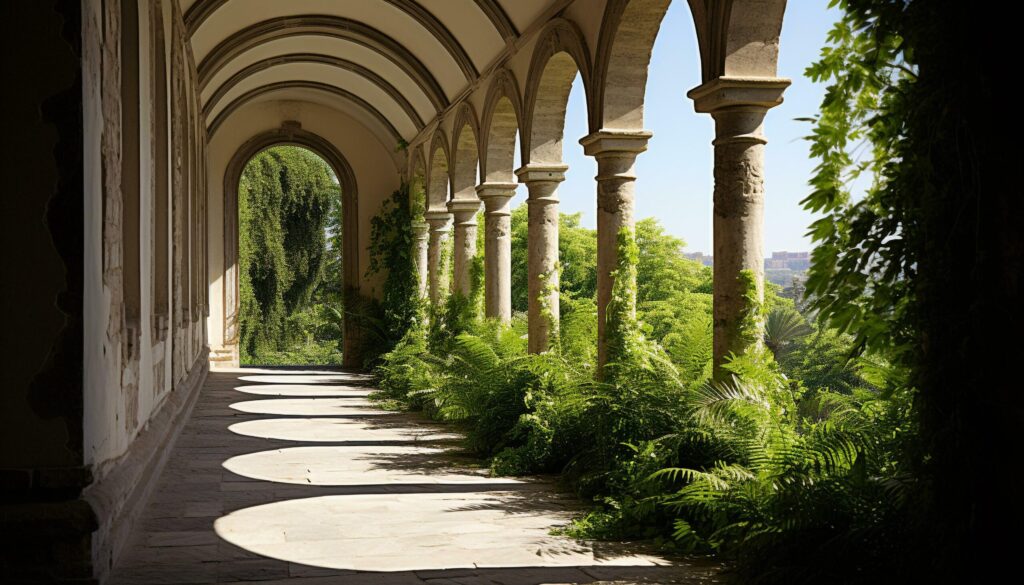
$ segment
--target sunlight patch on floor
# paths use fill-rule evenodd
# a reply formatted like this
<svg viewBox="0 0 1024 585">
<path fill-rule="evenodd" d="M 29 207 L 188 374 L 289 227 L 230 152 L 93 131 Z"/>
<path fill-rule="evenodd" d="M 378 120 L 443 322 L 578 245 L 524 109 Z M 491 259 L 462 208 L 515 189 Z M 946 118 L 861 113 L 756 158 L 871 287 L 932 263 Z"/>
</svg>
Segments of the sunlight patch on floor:
<svg viewBox="0 0 1024 585">
<path fill-rule="evenodd" d="M 234 390 L 248 394 L 266 396 L 319 397 L 365 398 L 371 391 L 359 386 L 341 385 L 297 384 L 276 384 L 270 385 L 257 384 L 234 387 Z"/>
<path fill-rule="evenodd" d="M 218 535 L 233 544 L 261 555 L 317 567 L 369 571 L 433 570 L 482 567 L 540 567 L 609 565 L 630 566 L 650 566 L 668 563 L 658 556 L 625 552 L 615 543 L 588 543 L 550 535 L 551 527 L 567 523 L 572 514 L 555 500 L 535 493 L 491 492 L 483 493 L 457 493 L 339 495 L 287 500 L 238 510 L 216 520 L 213 527 Z"/>
<path fill-rule="evenodd" d="M 239 435 L 262 438 L 296 441 L 313 442 L 379 441 L 390 442 L 400 441 L 404 442 L 449 440 L 460 439 L 459 435 L 453 433 L 438 431 L 428 426 L 417 427 L 390 425 L 369 419 L 317 418 L 301 418 L 297 417 L 251 420 L 229 425 L 228 430 Z"/>
<path fill-rule="evenodd" d="M 486 469 L 471 469 L 455 466 L 443 449 L 434 447 L 386 445 L 366 446 L 332 446 L 293 447 L 239 455 L 225 461 L 222 466 L 232 473 L 253 479 L 303 485 L 342 486 L 401 484 L 523 484 L 518 479 L 489 477 Z"/>
<path fill-rule="evenodd" d="M 228 405 L 232 409 L 242 412 L 253 414 L 263 414 L 287 416 L 384 416 L 392 414 L 368 404 L 364 401 L 356 402 L 343 398 L 271 398 L 266 399 L 238 402 Z"/>
</svg>

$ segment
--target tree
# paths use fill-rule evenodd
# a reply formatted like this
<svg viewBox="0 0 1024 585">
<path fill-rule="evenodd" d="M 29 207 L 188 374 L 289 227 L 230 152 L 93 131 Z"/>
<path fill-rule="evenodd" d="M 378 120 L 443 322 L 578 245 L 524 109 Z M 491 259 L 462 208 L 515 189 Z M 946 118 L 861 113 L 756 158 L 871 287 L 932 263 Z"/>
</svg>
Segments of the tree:
<svg viewBox="0 0 1024 585">
<path fill-rule="evenodd" d="M 332 201 L 336 202 L 336 215 L 340 214 L 340 190 L 329 166 L 312 152 L 299 147 L 283 146 L 261 151 L 247 163 L 239 182 L 240 300 L 241 358 L 244 363 L 268 358 L 271 353 L 284 351 L 307 336 L 303 323 L 314 328 L 308 319 L 293 318 L 309 308 L 330 267 L 326 230 L 331 215 Z"/>
<path fill-rule="evenodd" d="M 560 214 L 559 238 L 560 289 L 563 294 L 575 299 L 595 299 L 597 269 L 596 262 L 597 248 L 596 231 L 582 226 L 580 213 L 574 214 Z M 512 227 L 512 303 L 514 311 L 526 311 L 528 307 L 528 281 L 527 276 L 528 238 L 527 205 L 523 204 L 513 210 L 511 219 Z"/>
<path fill-rule="evenodd" d="M 811 227 L 817 244 L 807 285 L 814 307 L 827 322 L 854 335 L 856 347 L 885 355 L 893 364 L 909 371 L 907 386 L 895 390 L 913 395 L 915 416 L 920 425 L 919 452 L 907 454 L 915 464 L 918 546 L 906 552 L 916 580 L 990 582 L 996 566 L 1015 552 L 1014 539 L 1005 537 L 1008 511 L 1021 509 L 1016 484 L 997 471 L 1024 451 L 1020 430 L 1024 401 L 1015 378 L 996 363 L 1006 352 L 1005 333 L 1024 330 L 1021 290 L 1024 285 L 1024 232 L 1019 225 L 1024 209 L 1020 192 L 1015 149 L 1005 148 L 1006 112 L 1012 110 L 999 55 L 1015 54 L 1013 20 L 995 18 L 971 4 L 952 0 L 834 0 L 845 12 L 819 62 L 808 71 L 812 78 L 831 82 L 812 136 L 812 154 L 822 159 L 805 206 L 826 215 Z M 850 179 L 866 172 L 872 181 L 862 200 L 850 199 Z"/>
<path fill-rule="evenodd" d="M 638 303 L 666 300 L 670 298 L 678 291 L 711 293 L 711 269 L 685 257 L 683 250 L 686 244 L 684 240 L 666 233 L 659 221 L 654 218 L 645 218 L 636 222 L 636 238 L 639 249 L 638 273 L 644 276 L 638 283 Z"/>
</svg>

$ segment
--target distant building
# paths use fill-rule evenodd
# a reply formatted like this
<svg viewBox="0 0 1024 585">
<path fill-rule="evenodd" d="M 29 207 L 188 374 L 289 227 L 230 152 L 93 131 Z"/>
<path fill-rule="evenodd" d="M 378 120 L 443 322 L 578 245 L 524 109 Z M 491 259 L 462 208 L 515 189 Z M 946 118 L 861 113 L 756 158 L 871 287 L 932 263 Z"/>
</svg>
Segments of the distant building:
<svg viewBox="0 0 1024 585">
<path fill-rule="evenodd" d="M 705 266 L 709 266 L 709 267 L 713 265 L 713 257 L 710 255 L 706 255 L 702 252 L 698 252 L 686 253 L 685 256 L 687 258 L 699 262 Z"/>
<path fill-rule="evenodd" d="M 777 251 L 772 253 L 771 257 L 764 260 L 764 266 L 767 274 L 771 275 L 769 281 L 784 280 L 788 284 L 794 274 L 801 276 L 810 268 L 810 252 L 797 252 Z M 713 266 L 713 256 L 699 251 L 685 254 L 687 258 L 701 263 L 706 266 Z"/>
<path fill-rule="evenodd" d="M 765 269 L 787 269 L 795 271 L 805 271 L 809 269 L 810 261 L 810 252 L 794 252 L 778 251 L 772 253 L 771 258 L 765 259 Z"/>
</svg>

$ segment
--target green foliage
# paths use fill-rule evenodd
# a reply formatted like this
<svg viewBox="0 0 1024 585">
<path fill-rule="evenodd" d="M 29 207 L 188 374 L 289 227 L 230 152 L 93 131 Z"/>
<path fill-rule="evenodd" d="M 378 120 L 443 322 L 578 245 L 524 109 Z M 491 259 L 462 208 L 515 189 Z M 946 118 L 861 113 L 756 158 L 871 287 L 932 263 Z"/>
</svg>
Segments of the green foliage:
<svg viewBox="0 0 1024 585">
<path fill-rule="evenodd" d="M 686 241 L 666 233 L 656 218 L 646 218 L 637 221 L 635 228 L 636 239 L 639 250 L 637 269 L 644 277 L 638 284 L 637 297 L 640 304 L 669 300 L 675 291 L 690 291 L 710 294 L 712 290 L 712 269 L 682 255 Z"/>
<path fill-rule="evenodd" d="M 240 331 L 241 358 L 243 363 L 306 363 L 340 363 L 341 323 L 340 314 L 326 310 L 325 304 L 340 304 L 341 246 L 340 190 L 329 166 L 312 152 L 298 147 L 282 146 L 261 151 L 247 163 L 239 182 Z"/>
<path fill-rule="evenodd" d="M 811 136 L 811 155 L 821 160 L 810 183 L 813 190 L 803 202 L 804 208 L 823 216 L 812 224 L 809 233 L 816 242 L 805 292 L 821 318 L 842 332 L 852 332 L 857 350 L 866 349 L 878 352 L 904 352 L 913 341 L 906 321 L 913 298 L 910 284 L 915 276 L 917 259 L 907 243 L 914 210 L 899 193 L 901 169 L 908 157 L 901 147 L 905 134 L 908 91 L 917 77 L 912 64 L 905 61 L 905 42 L 888 21 L 894 7 L 890 2 L 852 2 L 832 0 L 846 11 L 828 36 L 829 45 L 822 50 L 821 58 L 807 69 L 806 75 L 815 82 L 830 82 Z M 863 198 L 854 199 L 851 194 L 853 187 L 867 183 Z"/>
<path fill-rule="evenodd" d="M 780 360 L 792 350 L 795 343 L 813 331 L 802 314 L 794 309 L 787 308 L 777 308 L 769 313 L 765 322 L 764 333 L 764 344 L 771 352 L 776 361 Z"/>
<path fill-rule="evenodd" d="M 597 269 L 596 264 L 597 243 L 595 231 L 581 226 L 581 214 L 560 214 L 559 233 L 560 293 L 574 299 L 595 298 Z M 524 204 L 514 209 L 511 216 L 512 258 L 512 305 L 514 311 L 528 311 L 528 284 L 527 273 L 528 251 L 527 247 L 528 229 L 528 206 Z"/>
<path fill-rule="evenodd" d="M 605 380 L 614 383 L 623 367 L 630 370 L 642 365 L 649 365 L 643 362 L 649 351 L 644 347 L 647 341 L 644 337 L 636 316 L 637 292 L 637 265 L 639 261 L 639 251 L 634 230 L 628 227 L 622 227 L 617 235 L 617 265 L 612 274 L 613 285 L 609 302 L 606 309 L 606 322 L 605 333 L 607 356 L 607 362 L 602 373 Z"/>
<path fill-rule="evenodd" d="M 369 338 L 365 341 L 364 358 L 367 364 L 373 365 L 379 357 L 395 348 L 409 330 L 417 328 L 424 319 L 424 308 L 420 299 L 413 247 L 412 223 L 414 219 L 409 185 L 404 183 L 382 205 L 380 212 L 371 220 L 368 275 L 384 273 L 383 297 L 380 302 L 369 302 L 350 313 L 362 326 L 365 333 Z"/>
<path fill-rule="evenodd" d="M 741 296 L 743 300 L 743 311 L 740 316 L 739 330 L 742 346 L 754 348 L 758 347 L 765 317 L 765 304 L 760 293 L 759 282 L 753 271 L 749 269 L 744 269 L 736 276 L 740 283 Z"/>
<path fill-rule="evenodd" d="M 690 552 L 716 552 L 735 561 L 744 582 L 832 582 L 845 572 L 890 566 L 891 536 L 901 530 L 900 498 L 907 494 L 902 447 L 914 429 L 906 420 L 909 403 L 882 390 L 897 379 L 885 359 L 850 361 L 854 339 L 819 324 L 814 331 L 792 305 L 769 286 L 762 303 L 752 271 L 743 274 L 749 310 L 745 317 L 751 337 L 766 319 L 764 350 L 746 352 L 723 366 L 723 380 L 711 382 L 712 310 L 708 270 L 682 256 L 681 241 L 665 235 L 655 221 L 642 221 L 635 232 L 624 228 L 618 235 L 618 262 L 607 318 L 608 361 L 600 380 L 595 382 L 596 309 L 592 294 L 561 291 L 560 341 L 541 355 L 526 354 L 526 325 L 520 312 L 510 326 L 452 315 L 465 309 L 461 295 L 452 295 L 435 327 L 444 327 L 443 334 L 427 335 L 425 328 L 413 329 L 379 365 L 381 397 L 390 405 L 420 410 L 465 429 L 468 447 L 489 461 L 494 474 L 559 473 L 583 497 L 593 500 L 595 508 L 564 531 L 580 538 L 655 538 L 664 546 Z M 686 277 L 666 279 L 664 289 L 646 285 L 636 276 L 644 271 L 679 271 Z M 525 255 L 526 239 L 513 239 L 513 254 Z M 851 559 L 842 553 L 852 548 L 860 555 Z"/>
</svg>

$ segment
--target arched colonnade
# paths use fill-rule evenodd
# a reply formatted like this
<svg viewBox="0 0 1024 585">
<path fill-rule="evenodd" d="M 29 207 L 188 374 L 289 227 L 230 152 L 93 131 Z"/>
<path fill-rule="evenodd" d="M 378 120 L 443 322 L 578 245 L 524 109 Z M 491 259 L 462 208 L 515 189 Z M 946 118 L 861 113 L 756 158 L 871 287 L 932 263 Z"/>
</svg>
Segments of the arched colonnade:
<svg viewBox="0 0 1024 585">
<path fill-rule="evenodd" d="M 574 79 L 580 75 L 586 95 L 589 134 L 578 139 L 586 154 L 597 159 L 597 191 L 599 362 L 604 363 L 606 310 L 612 294 L 620 230 L 633 228 L 637 156 L 645 151 L 652 133 L 644 127 L 643 108 L 651 51 L 670 0 L 610 0 L 601 16 L 596 48 L 590 48 L 578 23 L 566 17 L 554 17 L 538 32 L 524 77 L 508 66 L 495 69 L 475 93 L 424 128 L 408 150 L 406 179 L 423 184 L 425 205 L 424 222 L 414 226 L 414 257 L 418 259 L 422 293 L 432 303 L 441 302 L 447 290 L 469 293 L 469 265 L 476 252 L 477 213 L 483 208 L 485 239 L 485 304 L 487 317 L 508 321 L 511 317 L 511 269 L 510 202 L 519 183 L 526 185 L 528 212 L 529 349 L 534 352 L 545 351 L 558 321 L 558 188 L 568 169 L 562 157 L 564 137 L 567 102 Z M 764 120 L 768 110 L 779 104 L 790 80 L 777 77 L 778 42 L 785 8 L 785 0 L 740 0 L 732 2 L 689 0 L 700 49 L 702 80 L 688 93 L 696 110 L 714 118 L 714 353 L 716 364 L 759 340 L 744 336 L 743 321 L 752 308 L 745 271 L 753 272 L 757 300 L 763 299 Z M 450 236 L 453 240 L 452 267 L 442 266 L 442 244 Z M 520 148 L 522 166 L 513 169 L 516 146 Z"/>
</svg>

